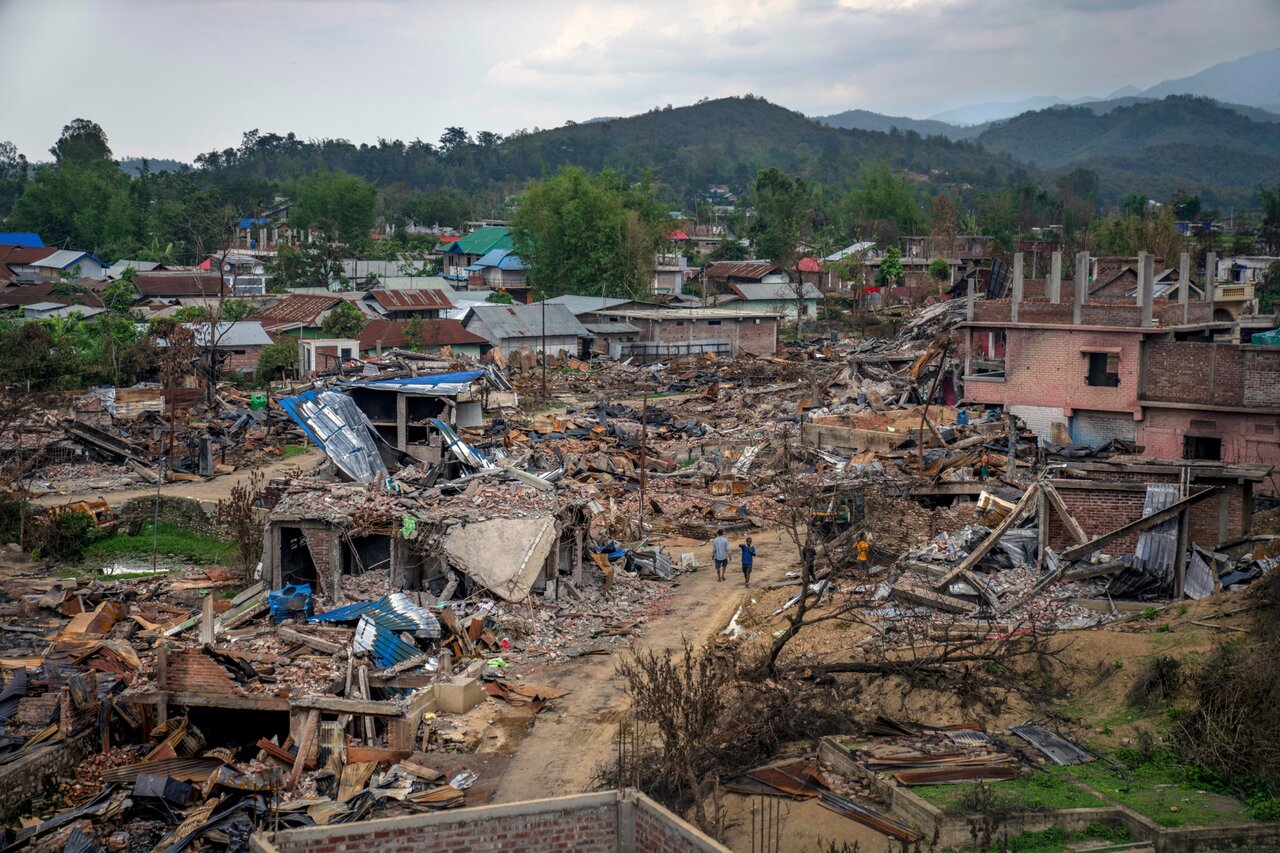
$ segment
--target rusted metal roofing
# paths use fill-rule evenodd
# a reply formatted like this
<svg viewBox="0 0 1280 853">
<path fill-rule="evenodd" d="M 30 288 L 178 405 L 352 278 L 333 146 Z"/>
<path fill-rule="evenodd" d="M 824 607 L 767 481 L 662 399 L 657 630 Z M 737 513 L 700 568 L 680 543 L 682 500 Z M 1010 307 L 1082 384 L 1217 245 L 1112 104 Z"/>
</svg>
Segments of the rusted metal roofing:
<svg viewBox="0 0 1280 853">
<path fill-rule="evenodd" d="M 143 298 L 194 296 L 216 296 L 230 291 L 223 281 L 222 276 L 216 273 L 193 274 L 189 273 L 141 273 L 135 276 L 133 284 Z"/>
<path fill-rule="evenodd" d="M 455 307 L 442 291 L 434 289 L 422 289 L 420 290 L 374 290 L 369 293 L 380 306 L 388 311 L 413 311 L 446 310 Z"/>
<path fill-rule="evenodd" d="M 910 786 L 919 785 L 947 784 L 986 781 L 1001 781 L 1013 779 L 1017 773 L 1014 766 L 997 766 L 948 767 L 898 771 L 894 777 L 902 784 Z"/>
<path fill-rule="evenodd" d="M 707 278 L 731 278 L 755 280 L 759 280 L 772 273 L 780 272 L 779 268 L 770 261 L 720 261 L 707 266 L 705 273 Z"/>
<path fill-rule="evenodd" d="M 276 329 L 288 326 L 319 326 L 320 316 L 342 300 L 337 296 L 303 295 L 294 294 L 286 297 L 276 304 L 246 319 L 258 321 L 268 330 Z"/>
<path fill-rule="evenodd" d="M 374 319 L 367 323 L 359 338 L 361 353 L 374 349 L 380 344 L 384 349 L 420 344 L 425 347 L 468 345 L 488 345 L 488 341 L 484 338 L 466 330 L 458 320 L 448 319 L 428 319 L 422 321 L 421 340 L 410 341 L 407 332 L 408 321 L 397 321 L 386 319 Z"/>
</svg>

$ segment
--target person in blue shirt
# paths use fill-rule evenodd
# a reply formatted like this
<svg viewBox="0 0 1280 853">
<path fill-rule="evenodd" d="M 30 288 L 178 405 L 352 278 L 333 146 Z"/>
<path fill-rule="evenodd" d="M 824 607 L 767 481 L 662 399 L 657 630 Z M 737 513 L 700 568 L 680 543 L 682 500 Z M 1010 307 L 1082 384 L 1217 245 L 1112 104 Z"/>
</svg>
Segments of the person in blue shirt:
<svg viewBox="0 0 1280 853">
<path fill-rule="evenodd" d="M 713 540 L 712 545 L 713 552 L 712 554 L 718 581 L 724 581 L 726 572 L 729 555 L 729 540 L 725 537 L 723 529 L 719 529 L 716 536 Z"/>
<path fill-rule="evenodd" d="M 751 537 L 747 537 L 744 544 L 739 545 L 741 553 L 741 565 L 744 578 L 744 585 L 749 588 L 754 559 L 756 554 L 756 550 L 752 543 Z"/>
</svg>

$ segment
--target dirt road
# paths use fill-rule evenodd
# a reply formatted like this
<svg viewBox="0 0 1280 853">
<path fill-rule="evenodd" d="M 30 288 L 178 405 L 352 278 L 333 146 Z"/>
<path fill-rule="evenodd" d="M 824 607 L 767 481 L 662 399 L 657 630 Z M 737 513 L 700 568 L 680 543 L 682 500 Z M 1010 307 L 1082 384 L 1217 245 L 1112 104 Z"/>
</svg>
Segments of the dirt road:
<svg viewBox="0 0 1280 853">
<path fill-rule="evenodd" d="M 573 692 L 536 717 L 536 722 L 520 744 L 494 796 L 494 802 L 509 802 L 590 791 L 597 768 L 614 756 L 617 724 L 627 709 L 622 679 L 615 674 L 618 654 L 607 656 L 586 656 L 535 679 Z M 684 637 L 697 645 L 725 626 L 746 593 L 736 561 L 731 559 L 727 581 L 717 583 L 708 545 L 690 549 L 697 555 L 699 571 L 682 575 L 667 612 L 650 623 L 632 648 L 658 650 L 679 649 Z M 759 554 L 751 588 L 758 590 L 762 584 L 778 580 L 795 562 L 794 545 L 781 539 L 780 530 L 754 535 Z"/>
<path fill-rule="evenodd" d="M 302 454 L 280 459 L 256 468 L 247 467 L 226 475 L 200 482 L 175 482 L 163 484 L 159 490 L 162 495 L 213 502 L 227 497 L 232 487 L 247 479 L 255 469 L 260 471 L 266 480 L 292 470 L 310 470 L 325 457 L 321 451 L 312 447 Z M 79 500 L 92 500 L 102 496 L 112 507 L 119 506 L 134 498 L 154 496 L 157 488 L 149 486 L 110 492 L 90 490 L 55 494 L 48 494 L 35 498 L 34 503 L 46 506 L 55 506 Z"/>
</svg>

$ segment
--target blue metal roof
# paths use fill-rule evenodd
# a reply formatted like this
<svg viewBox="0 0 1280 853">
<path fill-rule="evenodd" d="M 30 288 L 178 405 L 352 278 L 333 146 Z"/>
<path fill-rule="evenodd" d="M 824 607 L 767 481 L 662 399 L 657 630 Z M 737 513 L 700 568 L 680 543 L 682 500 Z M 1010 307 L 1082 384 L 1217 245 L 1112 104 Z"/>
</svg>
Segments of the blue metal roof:
<svg viewBox="0 0 1280 853">
<path fill-rule="evenodd" d="M 424 652 L 416 646 L 401 639 L 394 629 L 386 628 L 370 619 L 370 614 L 366 613 L 357 625 L 353 648 L 358 652 L 369 652 L 379 667 L 385 669 L 419 656 Z"/>
<path fill-rule="evenodd" d="M 492 249 L 477 260 L 475 264 L 465 269 L 476 270 L 486 267 L 495 267 L 502 270 L 515 271 L 527 269 L 529 267 L 510 249 Z"/>
<path fill-rule="evenodd" d="M 378 381 L 380 385 L 396 384 L 403 385 L 421 385 L 426 386 L 456 383 L 468 383 L 486 375 L 486 370 L 470 370 L 445 373 Z M 348 383 L 357 387 L 360 383 Z"/>
<path fill-rule="evenodd" d="M 34 232 L 0 232 L 0 245 L 15 245 L 25 247 L 44 247 L 45 245 L 39 235 Z"/>
<path fill-rule="evenodd" d="M 309 622 L 341 622 L 368 620 L 388 630 L 409 632 L 420 638 L 437 639 L 441 633 L 440 624 L 433 613 L 419 605 L 403 592 L 396 592 L 373 602 L 359 602 L 318 614 L 309 618 Z"/>
<path fill-rule="evenodd" d="M 265 225 L 269 223 L 269 219 L 262 217 L 242 217 L 239 222 L 238 228 L 242 230 L 248 229 L 254 226 Z"/>
</svg>

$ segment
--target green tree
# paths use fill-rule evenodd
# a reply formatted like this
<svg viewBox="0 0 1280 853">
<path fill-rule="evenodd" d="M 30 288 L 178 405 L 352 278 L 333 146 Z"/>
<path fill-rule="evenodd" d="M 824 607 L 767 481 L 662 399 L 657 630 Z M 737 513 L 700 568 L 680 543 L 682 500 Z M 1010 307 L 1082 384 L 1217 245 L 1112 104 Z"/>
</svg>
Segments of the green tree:
<svg viewBox="0 0 1280 853">
<path fill-rule="evenodd" d="M 246 299 L 227 299 L 222 304 L 219 318 L 221 322 L 237 322 L 253 314 L 255 309 L 254 305 Z"/>
<path fill-rule="evenodd" d="M 12 209 L 14 202 L 22 193 L 28 178 L 28 162 L 12 142 L 4 141 L 0 143 L 0 217 L 6 216 Z"/>
<path fill-rule="evenodd" d="M 136 290 L 130 279 L 123 278 L 113 282 L 104 289 L 102 296 L 103 304 L 111 311 L 118 314 L 125 314 L 131 310 L 137 295 Z"/>
<path fill-rule="evenodd" d="M 262 349 L 255 374 L 255 378 L 264 382 L 295 375 L 299 365 L 299 355 L 296 341 L 286 339 L 267 346 Z"/>
<path fill-rule="evenodd" d="M 426 333 L 425 323 L 420 315 L 415 314 L 406 323 L 404 328 L 405 336 L 410 345 L 411 351 L 421 351 L 425 345 Z"/>
<path fill-rule="evenodd" d="M 892 286 L 900 281 L 905 276 L 905 270 L 901 261 L 901 254 L 896 246 L 890 246 L 887 250 L 879 268 L 876 279 L 877 283 L 881 286 Z"/>
<path fill-rule="evenodd" d="M 785 270 L 791 270 L 797 259 L 797 245 L 809 237 L 813 223 L 812 190 L 803 178 L 794 178 L 775 168 L 767 168 L 758 173 L 749 193 L 755 215 L 749 222 L 748 233 L 755 247 L 757 256 L 769 259 Z"/>
<path fill-rule="evenodd" d="M 951 275 L 951 266 L 944 258 L 935 258 L 928 264 L 928 272 L 931 277 L 940 282 L 945 282 L 949 280 Z"/>
<path fill-rule="evenodd" d="M 502 291 L 496 291 L 489 294 L 485 300 L 487 303 L 498 304 L 504 304 L 508 305 L 513 304 L 513 299 L 509 292 Z"/>
<path fill-rule="evenodd" d="M 197 305 L 187 305 L 177 309 L 172 315 L 175 320 L 181 323 L 198 323 L 206 319 L 206 312 L 203 306 Z"/>
<path fill-rule="evenodd" d="M 1272 312 L 1277 301 L 1280 301 L 1280 261 L 1272 261 L 1260 279 L 1256 290 L 1260 313 L 1267 314 Z"/>
<path fill-rule="evenodd" d="M 1141 217 L 1145 215 L 1147 211 L 1147 199 L 1145 195 L 1137 192 L 1129 192 L 1122 200 L 1119 207 L 1124 215 L 1133 216 Z"/>
<path fill-rule="evenodd" d="M 895 175 L 886 163 L 874 165 L 864 165 L 859 174 L 858 183 L 849 195 L 848 202 L 855 223 L 863 235 L 879 242 L 892 242 L 901 236 L 920 232 L 923 225 L 923 216 L 913 190 L 904 175 Z"/>
<path fill-rule="evenodd" d="M 66 244 L 111 257 L 128 253 L 138 246 L 143 223 L 130 190 L 130 178 L 109 161 L 80 165 L 68 159 L 63 164 L 40 166 L 14 205 L 11 220 L 13 228 L 38 232 L 50 244 Z"/>
<path fill-rule="evenodd" d="M 81 166 L 86 166 L 102 161 L 111 161 L 111 152 L 105 132 L 97 123 L 87 119 L 77 118 L 63 128 L 59 138 L 50 151 L 59 165 L 70 163 Z"/>
<path fill-rule="evenodd" d="M 300 178 L 292 184 L 291 191 L 294 201 L 290 214 L 290 224 L 305 229 L 315 226 L 332 231 L 338 239 L 350 245 L 365 239 L 375 223 L 376 188 L 364 180 L 342 172 L 317 171 Z"/>
<path fill-rule="evenodd" d="M 521 197 L 512 222 L 512 237 L 515 251 L 529 266 L 529 278 L 545 298 L 568 293 L 591 295 L 606 294 L 634 298 L 649 291 L 656 251 L 664 236 L 667 218 L 648 182 L 632 184 L 613 172 L 589 173 L 577 167 L 566 167 L 549 179 L 533 182 Z"/>
<path fill-rule="evenodd" d="M 358 338 L 366 326 L 366 317 L 358 308 L 349 302 L 344 300 L 331 310 L 322 323 L 322 329 L 325 334 L 331 337 L 353 339 Z"/>
</svg>

